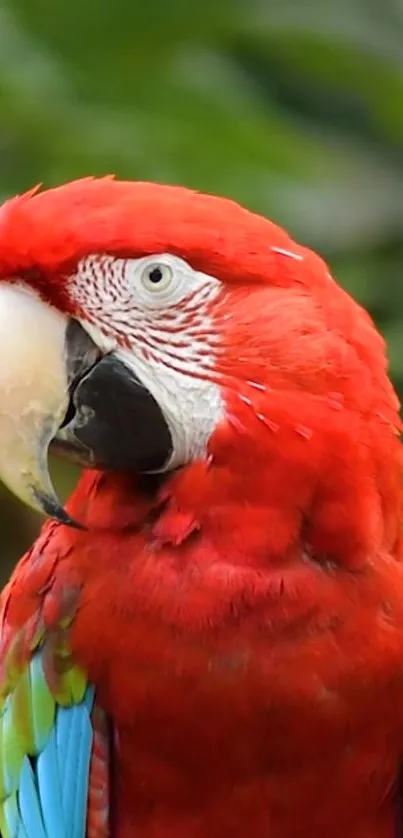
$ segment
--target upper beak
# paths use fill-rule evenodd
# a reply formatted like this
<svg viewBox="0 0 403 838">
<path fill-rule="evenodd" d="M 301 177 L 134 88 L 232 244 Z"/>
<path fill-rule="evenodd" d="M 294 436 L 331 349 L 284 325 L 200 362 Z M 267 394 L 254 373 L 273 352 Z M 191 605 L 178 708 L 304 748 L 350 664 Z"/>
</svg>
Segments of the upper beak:
<svg viewBox="0 0 403 838">
<path fill-rule="evenodd" d="M 106 469 L 131 468 L 143 471 L 163 469 L 172 451 L 171 434 L 158 404 L 127 364 L 120 360 L 116 352 L 104 356 L 78 321 L 67 318 L 41 300 L 25 286 L 1 282 L 0 291 L 0 478 L 12 492 L 28 505 L 67 524 L 75 524 L 60 504 L 49 476 L 48 465 L 49 447 L 87 466 Z"/>
<path fill-rule="evenodd" d="M 67 372 L 65 368 L 65 343 L 66 319 L 54 309 L 44 304 L 28 290 L 20 286 L 1 283 L 0 295 L 0 479 L 23 501 L 37 510 L 64 516 L 52 485 L 48 471 L 47 458 L 49 445 L 64 417 L 68 404 Z"/>
</svg>

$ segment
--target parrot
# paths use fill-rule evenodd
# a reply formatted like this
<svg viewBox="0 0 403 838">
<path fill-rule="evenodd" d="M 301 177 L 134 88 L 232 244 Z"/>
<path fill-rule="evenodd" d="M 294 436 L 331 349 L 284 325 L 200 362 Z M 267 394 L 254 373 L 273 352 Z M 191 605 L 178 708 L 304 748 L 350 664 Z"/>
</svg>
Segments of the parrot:
<svg viewBox="0 0 403 838">
<path fill-rule="evenodd" d="M 17 565 L 0 598 L 0 830 L 2 838 L 395 838 L 403 834 L 403 580 L 401 423 L 398 398 L 389 377 L 386 343 L 366 310 L 336 282 L 323 258 L 294 240 L 282 227 L 232 200 L 179 186 L 98 176 L 9 197 L 0 207 L 0 479 L 13 494 L 46 517 L 37 540 Z M 77 484 L 66 504 L 61 502 L 51 479 L 52 455 L 78 465 Z"/>
</svg>

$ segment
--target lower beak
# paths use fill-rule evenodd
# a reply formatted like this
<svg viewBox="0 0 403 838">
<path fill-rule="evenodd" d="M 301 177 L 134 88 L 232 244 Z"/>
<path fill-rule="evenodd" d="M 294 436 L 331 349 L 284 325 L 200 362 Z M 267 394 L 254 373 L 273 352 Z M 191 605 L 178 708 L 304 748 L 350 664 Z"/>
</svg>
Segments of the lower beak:
<svg viewBox="0 0 403 838">
<path fill-rule="evenodd" d="M 0 478 L 14 494 L 31 507 L 67 524 L 75 525 L 59 502 L 51 482 L 48 469 L 48 454 L 50 446 L 56 453 L 89 467 L 107 469 L 132 469 L 139 472 L 163 470 L 172 452 L 172 442 L 169 428 L 158 404 L 128 365 L 119 359 L 118 352 L 103 355 L 78 321 L 66 318 L 23 286 L 2 282 L 0 289 Z"/>
</svg>

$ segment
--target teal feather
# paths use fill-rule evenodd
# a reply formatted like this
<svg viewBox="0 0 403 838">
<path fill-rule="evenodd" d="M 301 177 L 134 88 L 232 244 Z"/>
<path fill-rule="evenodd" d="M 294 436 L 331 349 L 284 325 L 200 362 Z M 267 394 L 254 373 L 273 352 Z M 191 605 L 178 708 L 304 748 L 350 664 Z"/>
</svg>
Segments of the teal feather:
<svg viewBox="0 0 403 838">
<path fill-rule="evenodd" d="M 24 828 L 26 833 L 30 838 L 35 835 L 35 838 L 49 838 L 45 828 L 41 810 L 41 800 L 38 786 L 28 757 L 25 757 L 19 780 L 19 789 L 17 797 L 18 801 L 18 823 L 22 822 Z M 64 838 L 61 833 L 59 838 Z"/>
<path fill-rule="evenodd" d="M 55 726 L 52 730 L 45 748 L 38 756 L 36 764 L 36 774 L 43 819 L 45 827 L 45 838 L 58 834 L 62 838 L 67 838 L 65 813 L 62 804 L 62 784 L 61 768 L 56 743 Z M 72 733 L 72 742 L 77 745 L 76 738 Z M 56 714 L 55 725 L 57 726 L 59 710 Z M 73 713 L 73 708 L 66 712 Z"/>
<path fill-rule="evenodd" d="M 71 838 L 79 837 L 84 838 L 85 832 L 85 819 L 83 822 L 82 813 L 87 801 L 90 760 L 93 733 L 89 715 L 85 714 L 83 707 L 78 714 L 78 708 L 73 708 L 76 712 L 76 726 L 75 732 L 77 740 L 75 753 L 73 753 L 73 764 L 70 769 L 71 774 L 75 768 L 76 776 L 75 798 L 71 802 L 71 810 L 74 814 L 74 822 L 71 834 Z M 66 812 L 70 811 L 67 807 Z"/>
</svg>

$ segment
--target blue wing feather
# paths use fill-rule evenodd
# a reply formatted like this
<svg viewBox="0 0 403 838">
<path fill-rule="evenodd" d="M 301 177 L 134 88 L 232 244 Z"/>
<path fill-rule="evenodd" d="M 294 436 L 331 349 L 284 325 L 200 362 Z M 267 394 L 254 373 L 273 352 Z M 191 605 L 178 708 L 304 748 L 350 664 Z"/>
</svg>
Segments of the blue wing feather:
<svg viewBox="0 0 403 838">
<path fill-rule="evenodd" d="M 56 703 L 45 682 L 41 657 L 37 652 L 29 664 L 29 673 L 31 688 L 31 714 L 36 756 L 26 753 L 20 758 L 21 741 L 15 731 L 12 695 L 5 702 L 0 718 L 2 736 L 0 740 L 0 769 L 5 796 L 1 802 L 3 838 L 85 838 L 87 818 L 88 793 L 90 765 L 94 737 L 91 716 L 94 700 L 94 689 L 88 685 L 81 701 L 65 706 Z M 40 722 L 44 707 L 50 726 L 46 735 Z M 14 764 L 20 766 L 17 772 L 11 768 Z"/>
<path fill-rule="evenodd" d="M 38 838 L 47 838 L 42 815 L 39 790 L 35 778 L 29 759 L 25 756 L 20 776 L 19 790 L 17 795 L 18 807 L 18 824 L 20 820 L 28 838 L 35 835 Z"/>
<path fill-rule="evenodd" d="M 76 765 L 72 769 L 76 768 L 76 780 L 75 797 L 72 810 L 74 814 L 73 830 L 69 838 L 84 838 L 85 832 L 86 821 L 82 814 L 86 812 L 87 804 L 89 773 L 91 749 L 92 745 L 93 733 L 89 716 L 82 712 L 76 724 L 78 741 L 79 745 L 74 756 Z"/>
<path fill-rule="evenodd" d="M 44 828 L 43 836 L 36 827 L 30 831 L 27 828 L 27 838 L 84 838 L 86 828 L 89 769 L 92 749 L 93 735 L 90 714 L 93 698 L 93 691 L 89 688 L 89 697 L 79 704 L 68 707 L 57 707 L 53 729 L 44 749 L 36 760 L 35 773 L 37 798 L 43 820 Z M 24 802 L 25 788 L 20 784 L 18 796 L 20 809 Z"/>
<path fill-rule="evenodd" d="M 45 829 L 44 838 L 58 834 L 62 838 L 67 838 L 65 819 L 62 803 L 62 781 L 60 759 L 62 755 L 58 754 L 56 743 L 55 726 L 51 732 L 46 747 L 37 758 L 36 771 L 39 797 Z M 57 727 L 57 711 L 55 723 Z M 22 788 L 20 788 L 20 798 L 22 793 Z"/>
</svg>

